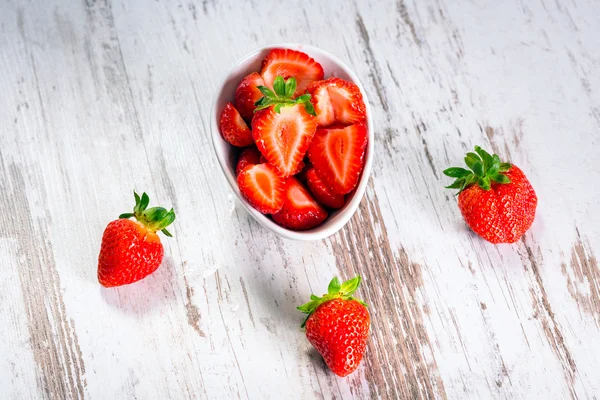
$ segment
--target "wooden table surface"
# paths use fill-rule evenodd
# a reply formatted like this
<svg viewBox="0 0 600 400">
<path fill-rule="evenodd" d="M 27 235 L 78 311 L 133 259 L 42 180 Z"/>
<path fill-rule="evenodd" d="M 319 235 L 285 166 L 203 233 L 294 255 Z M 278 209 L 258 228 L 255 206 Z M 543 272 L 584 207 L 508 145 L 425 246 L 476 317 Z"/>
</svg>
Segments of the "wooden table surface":
<svg viewBox="0 0 600 400">
<path fill-rule="evenodd" d="M 449 398 L 600 399 L 600 272 L 597 260 L 600 244 L 600 7 L 598 0 L 416 1 L 239 1 L 46 0 L 2 0 L 0 14 L 0 398 L 182 399 L 191 398 Z M 357 213 L 341 232 L 321 242 L 297 242 L 280 239 L 259 226 L 234 199 L 214 155 L 209 130 L 209 109 L 222 76 L 244 54 L 262 45 L 279 42 L 310 43 L 335 54 L 355 69 L 372 101 L 375 125 L 375 163 L 368 189 Z M 493 150 L 525 170 L 540 198 L 535 222 L 529 232 L 515 245 L 490 245 L 466 228 L 442 169 L 462 163 L 463 154 L 477 144 Z M 323 293 L 334 274 L 348 279 L 357 273 L 365 279 L 359 294 L 371 307 L 372 329 L 364 361 L 355 373 L 344 379 L 332 375 L 298 328 L 304 316 L 294 309 L 313 293 Z M 108 290 L 98 285 L 95 268 L 104 225 L 133 206 L 132 188 L 150 193 L 152 203 L 175 207 L 177 219 L 165 244 L 165 261 L 157 273 L 137 284 Z"/>
</svg>

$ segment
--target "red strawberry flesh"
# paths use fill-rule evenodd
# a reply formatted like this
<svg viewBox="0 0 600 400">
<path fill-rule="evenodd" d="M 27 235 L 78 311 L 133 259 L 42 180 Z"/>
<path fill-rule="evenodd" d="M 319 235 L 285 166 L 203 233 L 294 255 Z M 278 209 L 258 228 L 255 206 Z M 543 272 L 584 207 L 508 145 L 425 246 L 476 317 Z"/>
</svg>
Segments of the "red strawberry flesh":
<svg viewBox="0 0 600 400">
<path fill-rule="evenodd" d="M 339 376 L 344 377 L 356 370 L 365 352 L 370 324 L 370 316 L 366 307 L 355 300 L 344 300 L 337 298 L 321 304 L 308 319 L 305 326 L 307 338 L 321 355 L 332 372 Z"/>
<path fill-rule="evenodd" d="M 277 168 L 280 174 L 285 177 L 293 175 L 300 171 L 299 167 L 309 147 L 316 130 L 315 117 L 307 113 L 303 105 L 298 105 L 281 107 L 280 114 L 276 112 L 273 106 L 256 112 L 252 121 L 252 134 L 258 148 L 270 164 Z"/>
<path fill-rule="evenodd" d="M 273 220 L 280 225 L 287 228 L 295 230 L 306 230 L 311 229 L 319 225 L 326 219 L 328 215 L 327 211 L 320 206 L 305 187 L 296 179 L 292 177 L 288 179 L 285 194 L 285 201 L 280 211 L 272 215 Z"/>
<path fill-rule="evenodd" d="M 242 194 L 254 208 L 264 214 L 271 214 L 280 210 L 284 203 L 285 185 L 285 181 L 270 164 L 259 164 L 257 165 L 250 165 L 241 171 L 237 179 L 239 188 Z"/>
<path fill-rule="evenodd" d="M 314 168 L 307 171 L 306 176 L 308 188 L 318 202 L 327 207 L 334 209 L 338 209 L 343 207 L 345 203 L 344 195 L 340 195 L 335 193 L 327 187 L 323 181 L 319 177 Z"/>
<path fill-rule="evenodd" d="M 261 158 L 262 156 L 258 150 L 255 146 L 252 146 L 247 148 L 243 149 L 238 158 L 236 169 L 236 176 L 238 176 L 242 171 L 246 167 L 250 165 L 262 164 Z"/>
<path fill-rule="evenodd" d="M 156 233 L 149 230 L 139 222 L 127 219 L 119 219 L 109 223 L 104 231 L 98 263 L 98 280 L 105 287 L 119 286 L 139 281 L 156 270 L 161 264 L 164 252 L 160 239 Z"/>
<path fill-rule="evenodd" d="M 258 90 L 257 86 L 264 86 L 264 81 L 258 73 L 255 72 L 245 76 L 238 86 L 235 93 L 235 105 L 241 115 L 246 121 L 250 122 L 253 116 L 256 101 L 257 101 L 262 97 L 262 93 Z"/>
<path fill-rule="evenodd" d="M 272 49 L 263 61 L 262 65 L 261 74 L 267 87 L 273 88 L 273 82 L 277 76 L 281 76 L 285 79 L 291 77 L 295 77 L 297 81 L 295 96 L 299 95 L 305 92 L 307 87 L 311 82 L 323 79 L 324 73 L 322 66 L 312 58 L 302 52 L 289 49 Z"/>
<path fill-rule="evenodd" d="M 364 157 L 368 139 L 366 125 L 362 122 L 339 129 L 319 129 L 315 135 L 308 152 L 309 158 L 321 180 L 336 193 L 342 195 L 347 194 L 355 188 L 357 184 L 364 165 Z"/>
<path fill-rule="evenodd" d="M 227 103 L 221 114 L 220 121 L 220 130 L 224 140 L 236 147 L 243 147 L 251 145 L 253 143 L 252 134 L 246 123 L 232 103 Z"/>
<path fill-rule="evenodd" d="M 309 85 L 307 90 L 311 95 L 311 101 L 317 112 L 317 120 L 320 127 L 328 126 L 336 122 L 346 125 L 353 124 L 365 120 L 366 116 L 366 107 L 361 92 L 357 85 L 353 83 L 340 78 L 332 77 L 326 80 L 314 82 Z"/>
</svg>

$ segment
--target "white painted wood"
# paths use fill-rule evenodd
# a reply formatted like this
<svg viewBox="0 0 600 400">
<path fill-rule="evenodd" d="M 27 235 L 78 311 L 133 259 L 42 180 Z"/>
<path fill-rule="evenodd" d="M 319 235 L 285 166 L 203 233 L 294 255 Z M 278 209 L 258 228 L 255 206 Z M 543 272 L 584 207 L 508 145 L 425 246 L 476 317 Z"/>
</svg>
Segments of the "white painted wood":
<svg viewBox="0 0 600 400">
<path fill-rule="evenodd" d="M 88 1 L 84 2 L 7 0 L 0 7 L 0 317 L 0 398 L 459 398 L 594 398 L 599 396 L 600 278 L 596 257 L 600 244 L 600 158 L 600 30 L 600 9 L 596 1 L 479 2 L 430 0 L 415 2 L 250 2 Z M 373 177 L 358 214 L 341 233 L 322 242 L 300 243 L 278 239 L 255 223 L 233 199 L 214 157 L 208 129 L 209 108 L 221 77 L 240 56 L 263 44 L 286 41 L 311 43 L 337 55 L 355 69 L 372 98 L 377 131 Z M 487 146 L 522 167 L 539 196 L 538 214 L 530 232 L 519 244 L 493 246 L 467 230 L 440 170 L 461 163 L 462 155 L 476 144 Z M 357 271 L 366 278 L 360 293 L 371 305 L 373 328 L 365 360 L 355 374 L 342 380 L 330 374 L 298 328 L 303 316 L 294 309 L 312 293 L 323 292 L 334 273 L 348 277 Z M 166 262 L 152 277 L 126 288 L 101 289 L 95 276 L 101 233 L 108 222 L 132 206 L 132 188 L 149 192 L 153 204 L 171 205 L 178 211 L 172 239 L 165 239 Z"/>
</svg>

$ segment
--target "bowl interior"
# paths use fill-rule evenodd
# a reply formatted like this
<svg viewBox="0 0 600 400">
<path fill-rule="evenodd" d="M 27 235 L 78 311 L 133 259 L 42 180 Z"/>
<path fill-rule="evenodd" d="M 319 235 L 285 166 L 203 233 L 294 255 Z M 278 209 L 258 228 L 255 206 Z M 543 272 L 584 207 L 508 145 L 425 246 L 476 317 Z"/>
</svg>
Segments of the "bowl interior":
<svg viewBox="0 0 600 400">
<path fill-rule="evenodd" d="M 212 130 L 213 142 L 218 159 L 230 185 L 246 209 L 261 225 L 283 237 L 304 240 L 315 240 L 324 238 L 336 232 L 348 221 L 358 206 L 364 192 L 370 172 L 372 162 L 371 158 L 373 142 L 372 123 L 369 103 L 363 88 L 355 74 L 344 65 L 340 60 L 323 50 L 310 46 L 295 44 L 280 44 L 261 48 L 247 55 L 238 62 L 227 75 L 217 94 L 212 111 Z M 240 149 L 234 147 L 222 139 L 219 129 L 219 122 L 220 112 L 228 102 L 233 102 L 235 90 L 240 81 L 247 75 L 253 72 L 260 72 L 262 60 L 266 57 L 272 48 L 289 48 L 305 52 L 321 64 L 326 78 L 333 76 L 338 77 L 354 82 L 361 90 L 366 107 L 367 114 L 368 136 L 369 140 L 365 155 L 365 165 L 357 188 L 346 196 L 346 205 L 341 209 L 332 211 L 326 221 L 318 227 L 305 231 L 293 231 L 279 226 L 267 216 L 263 215 L 252 207 L 241 194 L 237 185 L 235 173 L 236 163 Z"/>
</svg>

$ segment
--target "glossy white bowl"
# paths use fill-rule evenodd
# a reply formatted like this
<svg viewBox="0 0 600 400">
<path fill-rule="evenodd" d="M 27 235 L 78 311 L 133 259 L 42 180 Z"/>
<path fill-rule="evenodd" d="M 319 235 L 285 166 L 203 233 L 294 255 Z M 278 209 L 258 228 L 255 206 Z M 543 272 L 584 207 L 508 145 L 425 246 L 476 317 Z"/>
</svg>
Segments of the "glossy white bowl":
<svg viewBox="0 0 600 400">
<path fill-rule="evenodd" d="M 355 212 L 364 194 L 371 171 L 373 158 L 374 138 L 372 116 L 369 102 L 363 87 L 355 73 L 339 59 L 333 55 L 319 48 L 307 45 L 290 43 L 283 43 L 266 46 L 253 51 L 239 60 L 225 77 L 217 92 L 211 111 L 211 124 L 212 138 L 216 154 L 225 176 L 229 184 L 241 203 L 252 217 L 260 224 L 280 237 L 299 240 L 319 240 L 334 234 L 346 224 Z M 294 231 L 283 227 L 277 224 L 268 216 L 261 213 L 253 208 L 242 195 L 238 187 L 235 173 L 237 158 L 239 150 L 228 143 L 222 138 L 219 127 L 220 114 L 227 102 L 233 102 L 234 94 L 238 84 L 244 77 L 252 72 L 260 72 L 261 62 L 273 48 L 286 48 L 301 51 L 309 55 L 322 65 L 326 78 L 333 76 L 339 77 L 353 82 L 360 88 L 366 107 L 368 131 L 368 143 L 366 151 L 364 168 L 355 192 L 346 196 L 346 204 L 342 209 L 331 212 L 326 221 L 317 227 L 307 231 Z"/>
</svg>

